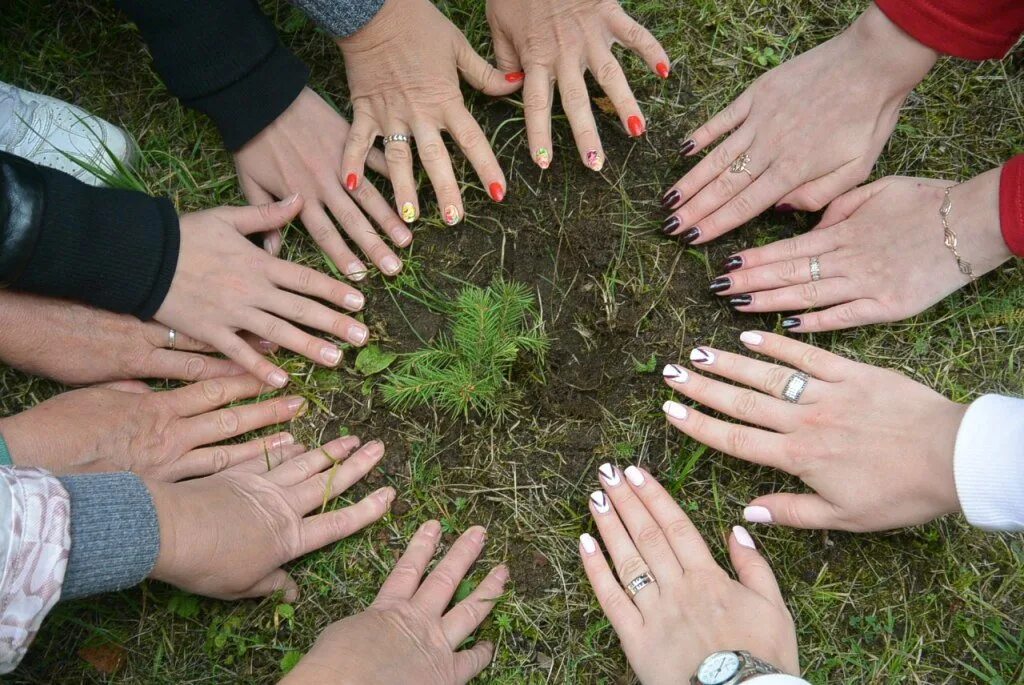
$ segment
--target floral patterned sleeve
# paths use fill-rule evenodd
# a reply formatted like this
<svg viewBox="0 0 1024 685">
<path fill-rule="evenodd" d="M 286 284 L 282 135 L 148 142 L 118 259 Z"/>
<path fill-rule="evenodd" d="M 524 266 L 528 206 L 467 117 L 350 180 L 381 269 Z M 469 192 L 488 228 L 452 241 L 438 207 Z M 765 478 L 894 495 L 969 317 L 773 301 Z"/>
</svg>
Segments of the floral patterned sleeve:
<svg viewBox="0 0 1024 685">
<path fill-rule="evenodd" d="M 70 497 L 57 478 L 40 469 L 0 467 L 0 611 L 0 674 L 9 673 L 20 663 L 45 617 L 59 600 L 70 551 Z"/>
</svg>

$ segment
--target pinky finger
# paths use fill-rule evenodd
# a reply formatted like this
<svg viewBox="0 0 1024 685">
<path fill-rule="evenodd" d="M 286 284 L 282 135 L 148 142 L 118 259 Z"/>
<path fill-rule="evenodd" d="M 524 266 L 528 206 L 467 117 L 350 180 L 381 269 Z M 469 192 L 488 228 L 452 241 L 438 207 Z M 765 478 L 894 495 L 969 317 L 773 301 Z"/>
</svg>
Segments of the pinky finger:
<svg viewBox="0 0 1024 685">
<path fill-rule="evenodd" d="M 619 9 L 610 20 L 610 29 L 617 40 L 642 58 L 646 62 L 650 69 L 664 78 L 668 75 L 669 56 L 658 40 L 643 26 L 633 19 L 623 10 Z"/>
<path fill-rule="evenodd" d="M 382 518 L 388 511 L 397 494 L 393 488 L 385 487 L 369 495 L 355 504 L 336 510 L 306 518 L 303 523 L 302 548 L 297 556 L 303 555 L 352 535 Z"/>
<path fill-rule="evenodd" d="M 626 596 L 625 592 L 614 576 L 603 553 L 594 537 L 584 533 L 580 538 L 579 550 L 585 571 L 601 607 L 618 634 L 621 640 L 625 640 L 624 632 L 635 630 L 644 622 L 635 604 Z"/>
<path fill-rule="evenodd" d="M 874 300 L 860 299 L 815 312 L 811 312 L 797 317 L 789 317 L 783 320 L 782 325 L 786 330 L 798 333 L 808 333 L 840 330 L 864 325 L 886 323 L 895 319 L 887 314 L 881 304 Z"/>
<path fill-rule="evenodd" d="M 271 436 L 236 445 L 226 445 L 197 449 L 186 455 L 177 463 L 173 473 L 173 479 L 178 480 L 217 473 L 260 457 L 262 463 L 277 463 L 288 457 L 294 449 L 294 437 L 288 433 L 279 433 Z"/>
<path fill-rule="evenodd" d="M 747 587 L 779 607 L 785 608 L 785 602 L 774 573 L 762 555 L 757 551 L 755 543 L 747 530 L 741 526 L 734 526 L 729 542 L 729 552 L 732 563 L 740 582 Z"/>
<path fill-rule="evenodd" d="M 255 597 L 263 597 L 272 595 L 279 591 L 283 593 L 285 602 L 291 603 L 297 600 L 299 596 L 298 586 L 288 573 L 281 569 L 276 569 L 248 589 L 231 598 L 236 599 Z"/>
<path fill-rule="evenodd" d="M 284 370 L 277 367 L 249 345 L 238 335 L 227 330 L 226 331 L 210 340 L 219 351 L 244 369 L 255 378 L 260 379 L 276 388 L 282 388 L 288 385 L 290 378 Z"/>
<path fill-rule="evenodd" d="M 695 154 L 725 134 L 739 127 L 746 119 L 750 112 L 753 99 L 747 90 L 726 107 L 697 129 L 683 145 L 681 152 L 688 157 Z"/>
<path fill-rule="evenodd" d="M 494 645 L 489 642 L 479 642 L 472 647 L 455 654 L 455 672 L 456 682 L 465 685 L 471 681 L 490 665 L 494 655 Z"/>
<path fill-rule="evenodd" d="M 670 423 L 677 429 L 701 443 L 726 454 L 757 464 L 786 470 L 784 437 L 777 433 L 728 422 L 713 418 L 678 403 L 670 401 L 664 404 L 663 409 Z"/>
</svg>

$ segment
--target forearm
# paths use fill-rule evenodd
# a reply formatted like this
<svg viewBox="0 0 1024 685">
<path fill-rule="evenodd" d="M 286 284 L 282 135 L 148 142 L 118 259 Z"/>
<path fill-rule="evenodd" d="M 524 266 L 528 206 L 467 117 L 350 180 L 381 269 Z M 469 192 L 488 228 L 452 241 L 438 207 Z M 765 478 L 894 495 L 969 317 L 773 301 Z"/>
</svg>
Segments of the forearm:
<svg viewBox="0 0 1024 685">
<path fill-rule="evenodd" d="M 879 78 L 896 81 L 897 91 L 908 92 L 921 82 L 933 67 L 939 56 L 937 51 L 921 43 L 889 19 L 876 5 L 872 4 L 847 30 L 851 36 L 861 47 L 860 51 L 866 59 L 873 60 L 878 71 Z"/>
<path fill-rule="evenodd" d="M 380 10 L 384 4 L 385 0 L 290 0 L 302 10 L 321 27 L 335 38 L 340 38 L 353 34 L 369 22 Z"/>
</svg>

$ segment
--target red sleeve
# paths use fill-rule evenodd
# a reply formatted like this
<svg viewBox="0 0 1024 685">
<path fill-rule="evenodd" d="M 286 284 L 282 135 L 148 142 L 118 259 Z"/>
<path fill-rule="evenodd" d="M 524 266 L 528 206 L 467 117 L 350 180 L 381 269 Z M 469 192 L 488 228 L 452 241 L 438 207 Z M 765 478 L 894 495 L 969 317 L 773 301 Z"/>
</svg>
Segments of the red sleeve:
<svg viewBox="0 0 1024 685">
<path fill-rule="evenodd" d="M 1000 180 L 1000 222 L 1002 234 L 1007 245 L 1013 253 L 1019 257 L 1024 257 L 1024 154 L 1020 154 L 1011 159 L 1003 168 Z"/>
<path fill-rule="evenodd" d="M 875 4 L 899 27 L 920 42 L 942 53 L 973 60 L 1000 59 L 1014 46 L 1024 29 L 1024 3 L 1020 0 L 875 0 Z"/>
</svg>

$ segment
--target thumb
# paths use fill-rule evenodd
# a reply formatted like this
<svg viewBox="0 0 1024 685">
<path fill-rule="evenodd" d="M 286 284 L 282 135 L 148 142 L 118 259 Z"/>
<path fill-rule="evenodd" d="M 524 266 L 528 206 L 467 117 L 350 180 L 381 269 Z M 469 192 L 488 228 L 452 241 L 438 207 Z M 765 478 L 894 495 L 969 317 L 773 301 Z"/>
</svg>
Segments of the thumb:
<svg viewBox="0 0 1024 685">
<path fill-rule="evenodd" d="M 800 210 L 814 212 L 819 211 L 844 192 L 853 188 L 866 179 L 866 175 L 862 173 L 855 162 L 848 162 L 839 168 L 819 178 L 806 182 L 787 194 L 776 203 L 776 208 L 781 211 L 790 210 Z"/>
<path fill-rule="evenodd" d="M 456 50 L 457 66 L 465 81 L 476 89 L 488 95 L 495 96 L 502 96 L 510 94 L 520 88 L 523 79 L 518 74 L 504 74 L 496 69 L 475 51 L 463 35 Z"/>
<path fill-rule="evenodd" d="M 851 217 L 863 204 L 886 188 L 893 181 L 890 176 L 853 189 L 838 197 L 829 205 L 816 228 L 826 228 L 842 222 Z"/>
<path fill-rule="evenodd" d="M 221 208 L 225 213 L 223 218 L 232 224 L 241 234 L 246 235 L 274 230 L 281 228 L 297 217 L 303 206 L 301 195 L 296 194 L 277 202 L 267 203 L 253 206 Z"/>
<path fill-rule="evenodd" d="M 239 598 L 250 597 L 263 597 L 272 595 L 279 591 L 283 591 L 285 601 L 289 603 L 296 601 L 299 595 L 298 587 L 295 581 L 281 568 L 274 570 L 247 590 L 239 594 Z"/>
<path fill-rule="evenodd" d="M 743 510 L 745 520 L 752 523 L 773 523 L 794 528 L 809 529 L 828 529 L 835 528 L 839 522 L 836 507 L 817 494 L 773 494 L 755 499 Z"/>
<path fill-rule="evenodd" d="M 494 645 L 489 642 L 478 642 L 473 647 L 456 653 L 455 660 L 456 682 L 466 684 L 481 673 L 492 661 L 494 654 Z"/>
<path fill-rule="evenodd" d="M 778 606 L 784 606 L 785 602 L 775 576 L 772 570 L 762 555 L 757 551 L 755 543 L 747 530 L 741 526 L 734 526 L 729 541 L 729 550 L 730 558 L 739 580 L 742 584 Z"/>
</svg>

